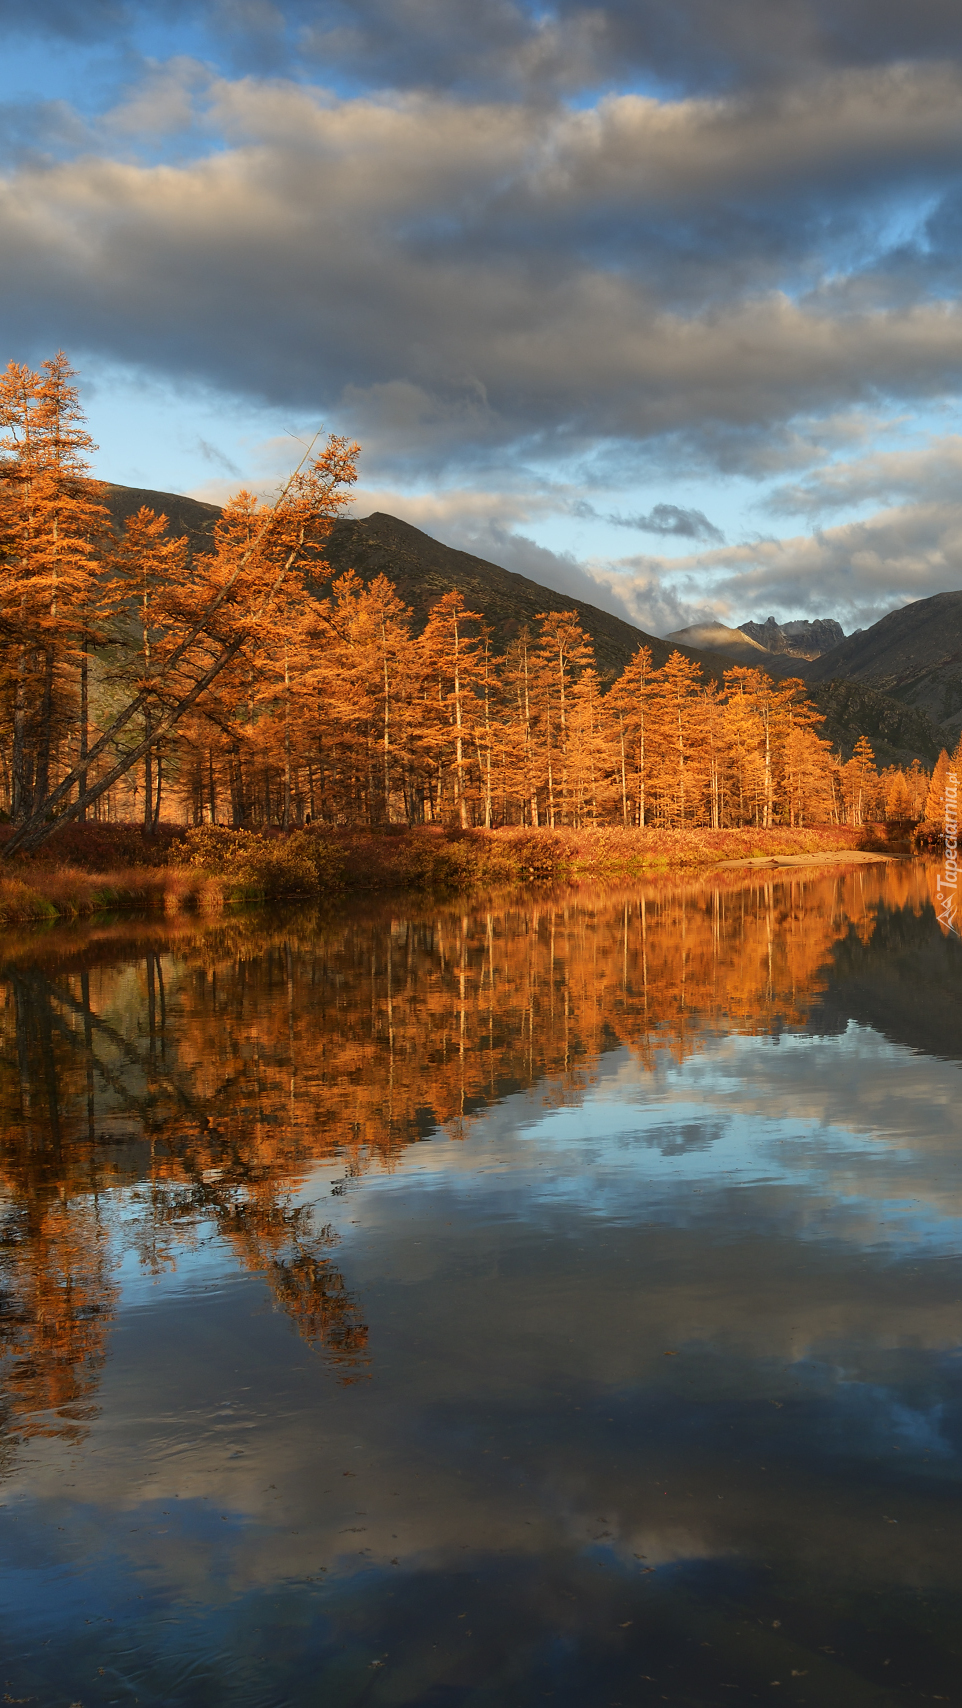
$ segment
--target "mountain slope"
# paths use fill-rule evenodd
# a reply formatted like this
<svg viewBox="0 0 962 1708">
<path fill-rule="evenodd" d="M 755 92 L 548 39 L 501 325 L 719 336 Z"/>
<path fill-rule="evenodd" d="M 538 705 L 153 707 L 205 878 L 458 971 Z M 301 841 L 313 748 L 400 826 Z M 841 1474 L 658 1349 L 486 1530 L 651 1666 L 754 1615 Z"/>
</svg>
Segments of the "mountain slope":
<svg viewBox="0 0 962 1708">
<path fill-rule="evenodd" d="M 332 575 L 309 583 L 319 596 L 329 591 L 330 581 L 351 568 L 366 582 L 384 573 L 413 612 L 418 631 L 426 624 L 431 607 L 446 591 L 461 590 L 469 608 L 478 610 L 492 628 L 495 648 L 503 651 L 526 623 L 535 633 L 539 611 L 568 610 L 575 612 L 594 645 L 600 677 L 607 682 L 620 673 L 641 644 L 650 646 L 656 667 L 664 663 L 676 645 L 650 635 L 628 622 L 589 603 L 548 589 L 524 576 L 445 545 L 410 524 L 381 512 L 365 518 L 342 518 L 336 522 L 323 550 Z M 109 485 L 107 502 L 116 523 L 121 524 L 143 504 L 169 516 L 173 534 L 188 536 L 195 551 L 207 549 L 220 507 L 181 495 Z M 719 680 L 727 662 L 683 644 L 678 649 L 702 665 L 707 676 Z"/>
<path fill-rule="evenodd" d="M 921 708 L 908 705 L 863 683 L 836 679 L 826 683 L 807 685 L 808 696 L 825 716 L 825 722 L 820 732 L 846 760 L 850 758 L 859 735 L 864 734 L 871 743 L 879 769 L 891 764 L 908 765 L 916 758 L 931 767 L 945 741 L 944 733 Z"/>
<path fill-rule="evenodd" d="M 121 526 L 144 505 L 169 517 L 171 534 L 189 537 L 194 551 L 209 550 L 214 525 L 222 512 L 219 506 L 184 496 L 155 490 L 134 488 L 105 483 L 106 501 L 115 525 Z"/>
<path fill-rule="evenodd" d="M 946 592 L 918 601 L 888 614 L 866 631 L 853 635 L 805 668 L 806 679 L 812 683 L 837 679 L 864 683 L 927 715 L 940 729 L 941 745 L 954 746 L 962 729 L 962 592 Z"/>
</svg>

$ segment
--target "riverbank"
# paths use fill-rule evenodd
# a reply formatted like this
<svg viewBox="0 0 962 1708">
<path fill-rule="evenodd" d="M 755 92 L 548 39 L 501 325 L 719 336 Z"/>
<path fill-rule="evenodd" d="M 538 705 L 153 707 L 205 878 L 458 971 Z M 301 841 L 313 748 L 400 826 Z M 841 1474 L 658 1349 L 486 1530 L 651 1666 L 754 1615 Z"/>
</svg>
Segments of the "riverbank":
<svg viewBox="0 0 962 1708">
<path fill-rule="evenodd" d="M 234 904 L 383 890 L 456 892 L 535 883 L 614 881 L 748 864 L 807 864 L 830 860 L 889 858 L 909 850 L 882 826 L 747 829 L 548 829 L 460 830 L 431 826 L 371 831 L 321 828 L 282 833 L 244 832 L 211 825 L 188 831 L 167 825 L 155 839 L 144 839 L 135 826 L 67 826 L 33 859 L 14 859 L 0 869 L 0 922 L 73 918 L 108 911 L 164 912 L 213 911 Z"/>
</svg>

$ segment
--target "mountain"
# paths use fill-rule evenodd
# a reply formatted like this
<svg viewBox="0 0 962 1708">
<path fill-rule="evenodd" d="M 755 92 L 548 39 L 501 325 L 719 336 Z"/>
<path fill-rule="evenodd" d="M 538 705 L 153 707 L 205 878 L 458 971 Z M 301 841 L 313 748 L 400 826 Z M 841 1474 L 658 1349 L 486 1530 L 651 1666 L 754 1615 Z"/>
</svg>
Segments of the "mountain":
<svg viewBox="0 0 962 1708">
<path fill-rule="evenodd" d="M 864 734 L 871 743 L 879 769 L 892 764 L 907 766 L 916 758 L 931 767 L 946 741 L 943 732 L 921 708 L 904 703 L 863 683 L 836 679 L 825 683 L 807 684 L 808 697 L 824 715 L 826 720 L 820 732 L 846 760 L 850 758 L 859 735 Z"/>
<path fill-rule="evenodd" d="M 127 519 L 145 506 L 168 516 L 172 535 L 188 537 L 194 550 L 209 550 L 214 525 L 222 512 L 219 506 L 184 496 L 155 490 L 134 488 L 105 483 L 106 503 L 115 525 L 123 526 Z"/>
<path fill-rule="evenodd" d="M 817 619 L 813 621 L 798 619 L 779 624 L 770 616 L 764 624 L 749 622 L 739 625 L 739 632 L 774 654 L 784 654 L 807 660 L 814 660 L 846 639 L 840 624 L 833 619 Z"/>
<path fill-rule="evenodd" d="M 962 592 L 946 592 L 912 603 L 888 614 L 867 630 L 852 635 L 805 668 L 806 680 L 814 684 L 834 679 L 862 683 L 926 715 L 938 727 L 940 744 L 952 748 L 962 732 Z"/>
<path fill-rule="evenodd" d="M 480 611 L 493 630 L 496 648 L 503 649 L 525 624 L 534 629 L 539 611 L 566 609 L 574 611 L 593 643 L 602 680 L 611 682 L 643 643 L 650 647 L 655 665 L 661 666 L 676 648 L 701 665 L 707 677 L 718 682 L 731 663 L 750 663 L 776 676 L 805 675 L 808 679 L 832 657 L 842 655 L 838 676 L 848 670 L 848 648 L 857 647 L 876 631 L 849 638 L 812 665 L 787 652 L 767 652 L 747 632 L 725 629 L 723 625 L 697 625 L 662 640 L 588 603 L 554 591 L 492 563 L 444 545 L 413 526 L 381 512 L 363 519 L 339 519 L 325 545 L 333 578 L 352 567 L 366 582 L 383 572 L 413 611 L 418 628 L 423 627 L 432 604 L 446 591 L 461 590 L 469 607 Z M 860 734 L 868 735 L 880 764 L 909 763 L 915 756 L 931 764 L 945 738 L 921 705 L 915 706 L 866 684 L 831 681 L 831 671 L 812 688 L 812 697 L 826 715 L 825 733 L 848 758 Z M 176 494 L 113 485 L 107 487 L 107 502 L 117 525 L 144 504 L 169 516 L 173 533 L 188 536 L 194 550 L 208 549 L 220 507 Z M 330 578 L 313 582 L 312 589 L 319 597 L 328 591 Z M 962 594 L 939 597 L 962 602 Z M 962 711 L 962 680 L 958 704 Z M 799 625 L 780 625 L 787 631 Z"/>
<path fill-rule="evenodd" d="M 775 663 L 773 655 L 761 644 L 742 630 L 729 628 L 719 622 L 696 624 L 669 634 L 665 639 L 677 645 L 695 647 L 702 650 L 723 653 L 728 660 L 759 668 L 766 668 Z"/>
<path fill-rule="evenodd" d="M 410 524 L 380 512 L 364 518 L 342 518 L 336 522 L 323 548 L 332 576 L 308 581 L 318 597 L 329 591 L 330 581 L 351 568 L 366 582 L 384 573 L 413 612 L 417 629 L 424 628 L 432 605 L 447 591 L 462 591 L 469 608 L 479 611 L 492 630 L 496 650 L 504 650 L 525 624 L 535 632 L 538 613 L 548 610 L 573 610 L 593 644 L 602 681 L 614 680 L 642 644 L 650 646 L 655 666 L 661 666 L 676 647 L 616 616 L 579 599 L 550 590 L 524 576 L 445 545 Z M 121 524 L 144 504 L 170 517 L 172 533 L 189 538 L 194 550 L 207 550 L 219 506 L 169 493 L 109 485 L 106 500 L 116 523 Z M 717 659 L 684 644 L 679 649 L 701 664 L 707 676 L 720 680 L 725 665 Z"/>
</svg>

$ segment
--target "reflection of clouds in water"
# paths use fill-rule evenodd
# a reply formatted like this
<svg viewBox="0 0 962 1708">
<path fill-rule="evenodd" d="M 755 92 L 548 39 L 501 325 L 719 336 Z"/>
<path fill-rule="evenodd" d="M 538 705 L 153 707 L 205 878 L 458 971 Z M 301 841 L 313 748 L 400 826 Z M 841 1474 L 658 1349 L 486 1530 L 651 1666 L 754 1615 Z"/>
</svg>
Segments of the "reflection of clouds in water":
<svg viewBox="0 0 962 1708">
<path fill-rule="evenodd" d="M 950 1355 L 958 1340 L 956 1067 L 916 1057 L 863 1025 L 829 1039 L 809 1032 L 724 1036 L 720 1021 L 681 1017 L 638 1048 L 635 1016 L 592 1030 L 589 1017 L 613 989 L 605 964 L 585 993 L 581 1071 L 563 1074 L 565 1004 L 557 1003 L 555 1046 L 534 1062 L 531 1087 L 415 1143 L 407 1139 L 355 1174 L 329 1088 L 350 1058 L 298 1083 L 298 1123 L 288 1124 L 286 984 L 276 1049 L 281 1094 L 266 1110 L 278 1123 L 246 1158 L 246 1203 L 262 1181 L 271 1187 L 266 1233 L 287 1227 L 288 1191 L 340 1236 L 336 1260 L 370 1327 L 368 1379 L 342 1390 L 295 1329 L 259 1267 L 242 1268 L 229 1204 L 234 1153 L 211 1143 L 222 1116 L 212 1067 L 225 1012 L 207 1013 L 185 1070 L 207 1086 L 216 1119 L 178 1174 L 99 1191 L 120 1252 L 152 1193 L 162 1209 L 183 1202 L 176 1272 L 143 1277 L 124 1259 L 119 1319 L 83 1466 L 83 1509 L 69 1538 L 57 1530 L 65 1444 L 41 1441 L 9 1481 L 10 1496 L 36 1497 L 60 1569 L 102 1557 L 171 1595 L 235 1611 L 245 1595 L 290 1595 L 322 1577 L 370 1608 L 406 1578 L 426 1620 L 457 1573 L 517 1571 L 546 1630 L 558 1630 L 548 1588 L 555 1563 L 605 1582 L 693 1584 L 695 1573 L 764 1560 L 864 1586 L 958 1581 L 952 1538 L 938 1528 L 960 1420 Z M 424 1067 L 436 1020 L 409 1031 L 409 1090 L 433 1095 L 439 1115 L 481 1096 L 524 1076 L 499 1072 L 519 1046 L 487 1058 L 482 999 L 477 1046 Z M 383 1126 L 384 1039 L 373 1033 L 352 1069 Z M 241 1060 L 251 996 L 245 985 L 231 1022 Z M 363 1009 L 343 1015 L 345 1036 L 374 1005 L 364 958 Z M 188 1002 L 169 972 L 169 1012 Z M 265 986 L 257 1025 L 277 1004 Z M 303 983 L 305 1038 L 315 1020 Z"/>
<path fill-rule="evenodd" d="M 962 1075 L 957 1064 L 930 1061 L 851 1022 L 844 1037 L 829 1040 L 785 1033 L 778 1040 L 737 1036 L 705 1040 L 703 1050 L 678 1066 L 664 1052 L 653 1072 L 642 1071 L 629 1048 L 603 1056 L 578 1102 L 546 1110 L 537 1091 L 517 1094 L 475 1118 L 464 1143 L 449 1143 L 443 1133 L 407 1155 L 404 1173 L 416 1173 L 423 1190 L 438 1185 L 490 1206 L 506 1188 L 516 1207 L 499 1212 L 528 1218 L 567 1202 L 594 1216 L 656 1216 L 683 1222 L 712 1216 L 713 1194 L 736 1187 L 792 1186 L 792 1199 L 756 1201 L 751 1213 L 804 1239 L 824 1238 L 909 1251 L 917 1247 L 957 1249 L 962 1211 Z M 399 1176 L 377 1189 L 404 1190 Z M 521 1200 L 517 1182 L 531 1176 Z M 374 1207 L 365 1194 L 363 1215 Z"/>
</svg>

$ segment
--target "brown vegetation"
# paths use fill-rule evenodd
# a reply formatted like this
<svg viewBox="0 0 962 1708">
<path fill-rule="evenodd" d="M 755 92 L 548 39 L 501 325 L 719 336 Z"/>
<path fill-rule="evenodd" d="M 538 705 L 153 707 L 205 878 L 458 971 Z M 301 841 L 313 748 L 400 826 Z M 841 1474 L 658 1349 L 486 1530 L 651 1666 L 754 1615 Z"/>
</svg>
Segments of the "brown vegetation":
<svg viewBox="0 0 962 1708">
<path fill-rule="evenodd" d="M 695 870 L 737 860 L 840 853 L 870 847 L 887 849 L 886 826 L 715 830 L 625 830 L 621 828 L 466 830 L 429 826 L 383 830 L 331 828 L 261 833 L 209 825 L 148 839 L 134 826 L 64 826 L 33 859 L 21 859 L 0 876 L 0 922 L 79 917 L 99 912 L 213 910 L 235 903 L 336 896 L 344 892 L 388 890 L 467 892 L 536 883 L 576 883 L 590 879 L 620 881 L 658 872 Z"/>
</svg>

